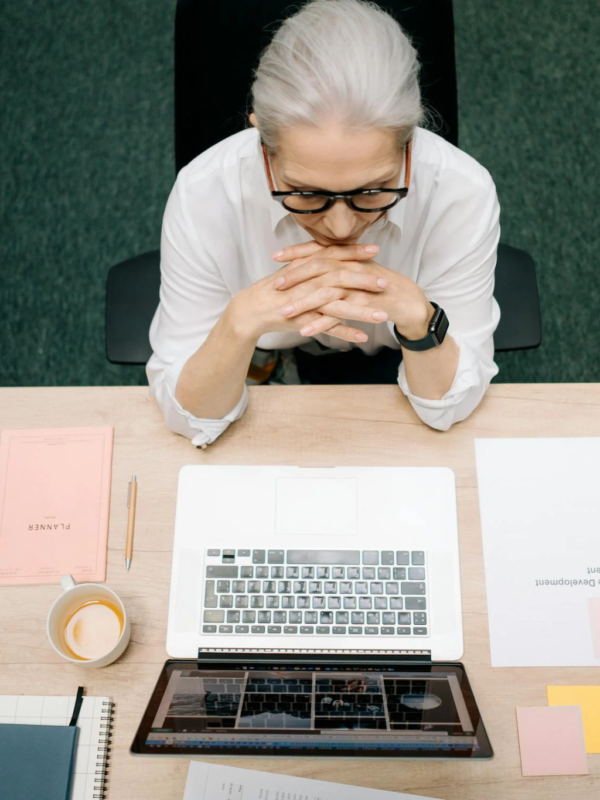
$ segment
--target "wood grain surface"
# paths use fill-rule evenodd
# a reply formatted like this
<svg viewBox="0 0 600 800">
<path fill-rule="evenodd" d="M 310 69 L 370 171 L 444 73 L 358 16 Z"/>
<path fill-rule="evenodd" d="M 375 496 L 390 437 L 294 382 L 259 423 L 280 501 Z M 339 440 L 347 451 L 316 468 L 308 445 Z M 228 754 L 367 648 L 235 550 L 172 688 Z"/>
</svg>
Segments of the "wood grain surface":
<svg viewBox="0 0 600 800">
<path fill-rule="evenodd" d="M 147 387 L 0 388 L 0 429 L 114 425 L 115 432 L 111 497 L 107 585 L 121 595 L 133 622 L 131 643 L 120 661 L 98 670 L 85 670 L 61 660 L 51 647 L 45 633 L 46 615 L 59 590 L 58 585 L 0 586 L 0 694 L 74 694 L 80 682 L 89 694 L 108 695 L 117 703 L 108 800 L 179 800 L 183 795 L 189 760 L 180 758 L 130 756 L 129 747 L 164 660 L 173 533 L 178 472 L 186 464 L 243 464 L 448 466 L 454 470 L 457 483 L 465 653 L 463 659 L 496 754 L 492 761 L 475 763 L 259 758 L 210 759 L 218 763 L 452 800 L 542 800 L 574 800 L 600 798 L 600 755 L 588 755 L 589 777 L 522 778 L 514 707 L 546 705 L 547 684 L 598 684 L 600 673 L 596 668 L 491 668 L 473 438 L 485 437 L 600 436 L 600 384 L 494 385 L 471 418 L 443 433 L 426 428 L 397 388 L 392 386 L 251 387 L 250 405 L 243 419 L 233 424 L 218 441 L 204 451 L 194 448 L 188 440 L 169 431 Z M 138 494 L 134 554 L 130 573 L 125 570 L 124 555 L 127 515 L 127 486 L 132 474 L 137 474 Z"/>
</svg>

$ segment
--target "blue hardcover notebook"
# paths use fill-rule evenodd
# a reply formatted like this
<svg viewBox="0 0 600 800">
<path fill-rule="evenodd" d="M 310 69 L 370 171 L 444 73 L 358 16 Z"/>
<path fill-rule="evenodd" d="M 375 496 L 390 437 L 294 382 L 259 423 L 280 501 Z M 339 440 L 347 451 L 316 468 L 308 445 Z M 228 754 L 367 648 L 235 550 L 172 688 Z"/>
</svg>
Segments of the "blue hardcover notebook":
<svg viewBox="0 0 600 800">
<path fill-rule="evenodd" d="M 77 726 L 34 725 L 20 724 L 0 724 L 0 784 L 2 796 L 14 800 L 69 800 L 75 747 L 78 730 Z"/>
</svg>

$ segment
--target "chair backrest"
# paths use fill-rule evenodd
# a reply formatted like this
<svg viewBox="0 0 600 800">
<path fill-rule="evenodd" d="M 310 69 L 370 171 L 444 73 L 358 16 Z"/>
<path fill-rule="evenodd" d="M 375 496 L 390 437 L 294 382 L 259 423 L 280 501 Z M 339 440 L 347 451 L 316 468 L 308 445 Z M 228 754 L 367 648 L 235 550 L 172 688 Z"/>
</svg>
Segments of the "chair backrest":
<svg viewBox="0 0 600 800">
<path fill-rule="evenodd" d="M 178 0 L 175 24 L 175 156 L 177 173 L 195 157 L 223 139 L 248 127 L 247 116 L 252 111 L 250 89 L 260 54 L 269 42 L 281 21 L 295 13 L 302 3 L 295 6 L 281 0 L 219 0 L 210 4 L 197 0 Z M 458 145 L 458 121 L 452 0 L 420 0 L 410 3 L 405 0 L 392 0 L 377 4 L 396 18 L 412 39 L 421 63 L 420 85 L 425 104 L 440 116 L 435 130 L 453 144 Z"/>
</svg>

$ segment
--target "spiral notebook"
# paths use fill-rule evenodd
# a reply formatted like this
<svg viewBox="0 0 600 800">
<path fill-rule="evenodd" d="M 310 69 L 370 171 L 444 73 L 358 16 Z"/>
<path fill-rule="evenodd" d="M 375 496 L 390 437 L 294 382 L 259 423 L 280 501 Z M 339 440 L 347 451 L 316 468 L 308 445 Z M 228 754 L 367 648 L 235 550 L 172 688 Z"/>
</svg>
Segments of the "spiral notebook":
<svg viewBox="0 0 600 800">
<path fill-rule="evenodd" d="M 74 772 L 72 782 L 71 800 L 102 800 L 107 797 L 107 784 L 109 764 L 109 746 L 113 721 L 114 705 L 109 698 L 86 696 L 83 701 L 77 722 L 79 733 L 77 741 Z M 69 725 L 75 702 L 75 696 L 42 696 L 0 695 L 0 723 L 12 723 L 34 725 Z"/>
</svg>

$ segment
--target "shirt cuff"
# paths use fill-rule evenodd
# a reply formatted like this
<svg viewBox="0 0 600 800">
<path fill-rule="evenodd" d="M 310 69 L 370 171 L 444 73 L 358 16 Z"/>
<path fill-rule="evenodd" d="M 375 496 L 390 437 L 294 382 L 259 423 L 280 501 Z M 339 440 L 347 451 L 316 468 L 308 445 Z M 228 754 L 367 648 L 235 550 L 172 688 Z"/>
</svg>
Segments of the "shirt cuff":
<svg viewBox="0 0 600 800">
<path fill-rule="evenodd" d="M 401 364 L 398 376 L 398 385 L 419 417 L 429 426 L 441 430 L 448 430 L 454 422 L 462 421 L 476 408 L 486 391 L 492 378 L 499 372 L 498 367 L 493 361 L 490 368 L 486 367 L 479 356 L 457 335 L 452 336 L 459 349 L 459 359 L 453 383 L 447 392 L 439 399 L 422 398 L 412 393 L 407 382 L 404 360 Z"/>
<path fill-rule="evenodd" d="M 202 447 L 212 443 L 225 431 L 230 424 L 240 418 L 247 408 L 249 396 L 246 385 L 243 386 L 242 396 L 234 408 L 220 419 L 198 418 L 182 407 L 175 396 L 175 390 L 180 373 L 188 359 L 187 357 L 170 365 L 164 372 L 160 381 L 155 385 L 150 386 L 150 392 L 155 398 L 161 410 L 170 429 L 190 439 L 193 445 L 197 447 Z"/>
</svg>

